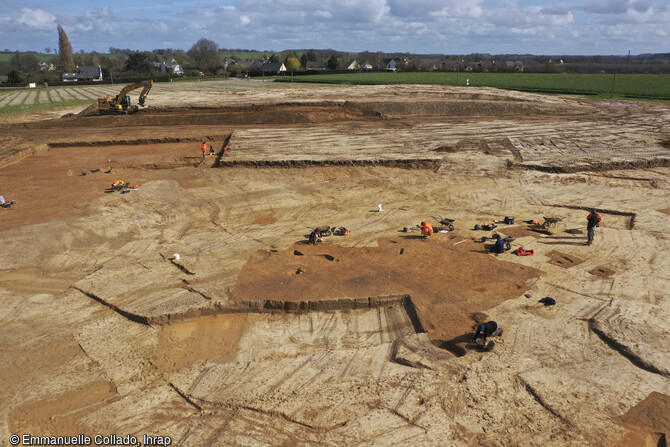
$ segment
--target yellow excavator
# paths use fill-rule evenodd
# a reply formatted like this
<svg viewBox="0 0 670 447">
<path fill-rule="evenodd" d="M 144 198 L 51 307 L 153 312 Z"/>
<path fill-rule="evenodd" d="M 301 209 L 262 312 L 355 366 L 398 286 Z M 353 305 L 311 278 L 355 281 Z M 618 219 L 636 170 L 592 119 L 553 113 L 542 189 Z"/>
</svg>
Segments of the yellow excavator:
<svg viewBox="0 0 670 447">
<path fill-rule="evenodd" d="M 143 88 L 140 94 L 138 102 L 140 106 L 144 106 L 146 98 L 153 85 L 153 80 L 148 80 L 128 85 L 123 88 L 117 96 L 113 97 L 100 97 L 97 103 L 99 112 L 102 114 L 127 114 L 136 112 L 139 108 L 136 106 L 131 106 L 130 96 L 127 94 L 137 89 Z"/>
</svg>

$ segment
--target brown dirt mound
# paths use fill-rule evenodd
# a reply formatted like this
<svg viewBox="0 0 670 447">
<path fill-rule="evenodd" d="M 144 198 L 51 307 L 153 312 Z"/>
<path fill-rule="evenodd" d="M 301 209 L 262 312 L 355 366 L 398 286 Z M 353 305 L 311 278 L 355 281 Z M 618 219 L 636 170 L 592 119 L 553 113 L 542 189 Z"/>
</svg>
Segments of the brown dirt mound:
<svg viewBox="0 0 670 447">
<path fill-rule="evenodd" d="M 656 392 L 652 392 L 642 401 L 632 408 L 627 413 L 612 419 L 617 423 L 633 431 L 621 441 L 621 446 L 630 446 L 635 445 L 655 447 L 667 445 L 667 441 L 670 436 L 670 396 Z"/>
<path fill-rule="evenodd" d="M 88 107 L 77 114 L 77 116 L 83 116 L 98 115 L 99 113 L 99 109 L 97 103 L 93 103 Z"/>
<path fill-rule="evenodd" d="M 318 300 L 348 297 L 352 298 L 401 294 L 409 294 L 418 311 L 421 322 L 432 338 L 450 340 L 470 332 L 475 321 L 471 316 L 486 310 L 507 299 L 516 297 L 524 292 L 526 281 L 539 275 L 539 271 L 522 265 L 505 262 L 482 253 L 479 244 L 468 242 L 454 246 L 451 237 L 437 235 L 426 241 L 411 236 L 379 240 L 379 248 L 350 248 L 337 246 L 333 235 L 323 243 L 315 246 L 301 244 L 282 252 L 264 251 L 258 253 L 245 264 L 230 297 L 235 300 L 253 300 L 262 299 L 283 301 Z M 296 248 L 305 256 L 293 255 Z M 440 265 L 434 263 L 439 259 Z"/>
</svg>

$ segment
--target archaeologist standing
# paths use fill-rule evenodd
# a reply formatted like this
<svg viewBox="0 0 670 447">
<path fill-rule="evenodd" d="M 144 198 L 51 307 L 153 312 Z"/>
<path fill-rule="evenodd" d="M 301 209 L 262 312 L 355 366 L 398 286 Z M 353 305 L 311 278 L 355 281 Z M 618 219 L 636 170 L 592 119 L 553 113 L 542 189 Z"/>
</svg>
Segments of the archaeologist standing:
<svg viewBox="0 0 670 447">
<path fill-rule="evenodd" d="M 208 147 L 205 141 L 204 140 L 201 146 L 201 149 L 203 158 L 205 158 Z"/>
<path fill-rule="evenodd" d="M 601 215 L 593 208 L 587 218 L 587 241 L 586 245 L 591 245 L 593 241 L 595 232 L 595 228 L 600 226 L 602 219 Z"/>
</svg>

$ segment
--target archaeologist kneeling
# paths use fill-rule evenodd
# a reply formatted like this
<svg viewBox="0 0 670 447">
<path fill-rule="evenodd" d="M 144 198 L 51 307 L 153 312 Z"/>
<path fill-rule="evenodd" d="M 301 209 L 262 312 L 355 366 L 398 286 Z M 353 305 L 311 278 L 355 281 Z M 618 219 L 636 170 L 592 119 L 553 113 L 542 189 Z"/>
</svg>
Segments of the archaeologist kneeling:
<svg viewBox="0 0 670 447">
<path fill-rule="evenodd" d="M 497 235 L 496 234 L 497 238 L 495 242 L 491 248 L 491 252 L 497 254 L 506 252 L 505 251 L 505 241 L 501 236 Z"/>
<path fill-rule="evenodd" d="M 420 223 L 419 228 L 421 229 L 421 233 L 424 238 L 429 238 L 434 232 L 433 227 L 425 221 Z"/>
<path fill-rule="evenodd" d="M 487 342 L 487 337 L 494 336 L 502 336 L 503 332 L 503 328 L 495 321 L 490 321 L 485 323 L 482 323 L 476 326 L 476 333 L 472 340 L 473 342 L 477 343 L 477 340 L 481 338 L 481 346 L 489 350 L 493 349 L 495 343 L 492 341 Z"/>
</svg>

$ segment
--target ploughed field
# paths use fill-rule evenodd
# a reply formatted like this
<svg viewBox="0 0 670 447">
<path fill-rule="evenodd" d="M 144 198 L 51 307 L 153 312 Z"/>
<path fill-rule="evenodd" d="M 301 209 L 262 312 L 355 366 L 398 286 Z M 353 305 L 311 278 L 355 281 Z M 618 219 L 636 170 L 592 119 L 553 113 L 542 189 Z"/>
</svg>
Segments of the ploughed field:
<svg viewBox="0 0 670 447">
<path fill-rule="evenodd" d="M 0 434 L 69 435 L 170 436 L 174 445 L 595 445 L 660 445 L 670 434 L 666 413 L 670 403 L 669 272 L 667 228 L 670 150 L 670 106 L 657 104 L 548 97 L 489 89 L 424 86 L 300 87 L 233 81 L 162 86 L 151 94 L 151 106 L 130 116 L 99 116 L 91 108 L 59 118 L 0 124 L 0 193 L 17 204 L 0 210 L 0 309 L 4 392 L 0 398 L 4 422 Z M 491 231 L 472 231 L 472 227 L 514 215 L 515 224 L 498 226 L 497 233 L 514 236 L 513 246 L 534 249 L 534 256 L 489 255 Z M 474 324 L 494 319 L 506 329 L 491 353 L 470 342 Z M 439 217 L 454 219 L 455 230 L 423 239 L 413 228 L 424 219 L 438 226 Z M 593 246 L 585 247 L 585 217 L 593 206 L 605 217 Z M 324 225 L 350 228 L 349 236 L 332 235 L 313 246 L 305 244 L 311 229 Z M 545 231 L 525 222 L 554 216 L 565 218 Z M 108 189 L 116 179 L 140 186 L 124 193 Z M 214 155 L 201 156 L 202 141 L 214 147 Z M 549 295 L 559 304 L 546 307 L 537 301 Z"/>
</svg>

